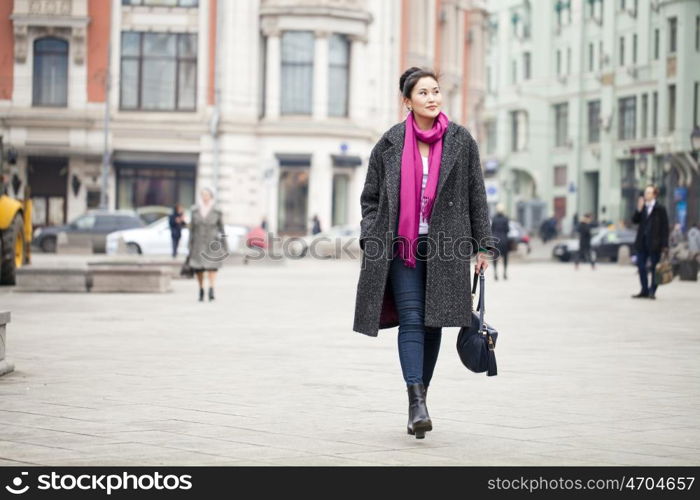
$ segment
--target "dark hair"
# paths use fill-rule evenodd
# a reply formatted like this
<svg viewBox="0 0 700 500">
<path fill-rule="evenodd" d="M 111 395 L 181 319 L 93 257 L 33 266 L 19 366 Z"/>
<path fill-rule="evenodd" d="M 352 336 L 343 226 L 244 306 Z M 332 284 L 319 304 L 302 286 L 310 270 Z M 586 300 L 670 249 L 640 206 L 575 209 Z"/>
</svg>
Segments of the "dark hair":
<svg viewBox="0 0 700 500">
<path fill-rule="evenodd" d="M 409 98 L 416 83 L 423 77 L 429 76 L 438 81 L 438 76 L 432 71 L 416 67 L 412 67 L 408 69 L 401 75 L 399 83 L 401 92 L 404 97 Z"/>
</svg>

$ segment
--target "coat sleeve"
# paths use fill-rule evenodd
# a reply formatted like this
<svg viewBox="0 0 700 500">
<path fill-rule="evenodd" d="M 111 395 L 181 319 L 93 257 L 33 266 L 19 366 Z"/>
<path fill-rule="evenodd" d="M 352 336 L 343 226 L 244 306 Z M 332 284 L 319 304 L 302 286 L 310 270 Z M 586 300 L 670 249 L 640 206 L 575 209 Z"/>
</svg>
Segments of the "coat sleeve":
<svg viewBox="0 0 700 500">
<path fill-rule="evenodd" d="M 472 237 L 478 244 L 480 248 L 491 250 L 495 249 L 495 243 L 492 237 L 491 226 L 483 176 L 482 172 L 478 146 L 471 134 L 468 134 L 467 150 L 468 158 L 468 186 L 469 214 L 472 233 Z M 478 252 L 478 247 L 473 250 Z"/>
<path fill-rule="evenodd" d="M 227 238 L 224 224 L 223 223 L 223 214 L 219 211 L 217 215 L 217 227 L 220 234 L 220 241 L 223 249 L 227 254 L 229 251 Z"/>
<path fill-rule="evenodd" d="M 370 157 L 364 187 L 360 197 L 362 218 L 361 223 L 359 244 L 361 249 L 364 250 L 364 239 L 367 235 L 368 230 L 376 218 L 378 207 L 381 178 L 380 172 L 381 164 L 380 148 L 378 147 L 381 140 L 373 147 Z"/>
<path fill-rule="evenodd" d="M 639 224 L 641 221 L 642 211 L 640 210 L 636 210 L 632 217 L 631 221 L 635 224 Z"/>
<path fill-rule="evenodd" d="M 193 243 L 194 239 L 194 224 L 192 219 L 188 225 L 189 234 L 188 237 L 188 254 L 191 254 L 192 252 Z"/>
</svg>

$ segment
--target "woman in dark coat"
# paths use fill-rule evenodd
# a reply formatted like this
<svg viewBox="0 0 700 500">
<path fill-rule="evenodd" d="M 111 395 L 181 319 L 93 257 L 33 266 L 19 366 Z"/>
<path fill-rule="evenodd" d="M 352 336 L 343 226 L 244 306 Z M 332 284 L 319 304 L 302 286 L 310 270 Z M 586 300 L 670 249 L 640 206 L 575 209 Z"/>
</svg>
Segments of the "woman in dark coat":
<svg viewBox="0 0 700 500">
<path fill-rule="evenodd" d="M 200 202 L 191 207 L 191 215 L 190 232 L 188 244 L 188 265 L 194 269 L 199 287 L 199 301 L 204 301 L 204 272 L 206 271 L 209 284 L 208 297 L 210 301 L 214 300 L 214 290 L 216 273 L 221 266 L 223 261 L 228 255 L 222 212 L 214 204 L 214 195 L 212 190 L 204 187 L 200 192 Z"/>
<path fill-rule="evenodd" d="M 498 255 L 493 259 L 495 280 L 498 280 L 497 265 L 499 259 L 503 259 L 503 278 L 507 281 L 507 271 L 509 247 L 508 233 L 509 231 L 509 219 L 505 214 L 505 208 L 500 202 L 497 206 L 497 212 L 493 219 L 491 228 L 494 239 L 497 240 L 496 247 Z"/>
<path fill-rule="evenodd" d="M 409 112 L 406 120 L 394 125 L 384 133 L 371 152 L 364 188 L 360 198 L 362 213 L 360 241 L 362 263 L 357 289 L 353 330 L 371 336 L 378 336 L 378 330 L 399 326 L 398 340 L 400 361 L 409 401 L 408 433 L 421 439 L 433 427 L 425 402 L 426 391 L 431 379 L 439 350 L 442 327 L 468 327 L 472 318 L 470 258 L 477 254 L 476 271 L 488 268 L 486 250 L 491 248 L 491 236 L 485 190 L 477 145 L 470 133 L 462 126 L 450 121 L 441 110 L 442 98 L 435 73 L 412 67 L 402 75 L 399 81 L 404 103 Z"/>
</svg>

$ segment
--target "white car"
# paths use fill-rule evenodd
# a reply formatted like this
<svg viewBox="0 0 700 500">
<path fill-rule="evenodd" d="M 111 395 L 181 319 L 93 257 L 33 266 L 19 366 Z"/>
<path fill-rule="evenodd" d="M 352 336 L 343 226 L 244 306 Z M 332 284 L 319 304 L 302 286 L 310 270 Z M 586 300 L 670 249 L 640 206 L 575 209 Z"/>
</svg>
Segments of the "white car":
<svg viewBox="0 0 700 500">
<path fill-rule="evenodd" d="M 342 225 L 344 226 L 333 226 L 327 230 L 314 235 L 293 238 L 286 244 L 289 255 L 295 258 L 300 258 L 310 255 L 317 258 L 342 258 L 346 253 L 350 256 L 358 256 L 360 251 L 359 244 L 360 226 Z"/>
<path fill-rule="evenodd" d="M 168 217 L 164 217 L 143 228 L 124 230 L 114 232 L 107 234 L 106 253 L 112 256 L 118 252 L 120 238 L 124 240 L 128 252 L 132 254 L 155 255 L 172 255 L 171 235 Z M 224 225 L 229 251 L 234 251 L 239 248 L 249 230 L 248 226 L 240 225 L 228 225 Z M 178 247 L 178 255 L 186 255 L 188 250 L 189 228 L 182 228 L 181 237 Z"/>
</svg>

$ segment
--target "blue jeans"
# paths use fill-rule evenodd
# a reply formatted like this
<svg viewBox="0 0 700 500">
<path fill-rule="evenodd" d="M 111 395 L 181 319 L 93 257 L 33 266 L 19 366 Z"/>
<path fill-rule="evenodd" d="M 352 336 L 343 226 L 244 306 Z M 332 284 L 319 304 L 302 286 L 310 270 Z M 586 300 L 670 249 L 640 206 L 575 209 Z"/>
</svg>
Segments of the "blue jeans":
<svg viewBox="0 0 700 500">
<path fill-rule="evenodd" d="M 661 252 L 649 252 L 647 248 L 637 252 L 636 261 L 639 273 L 642 288 L 641 293 L 646 294 L 654 294 L 657 288 L 657 284 L 655 278 L 655 269 L 660 260 Z M 652 283 L 650 288 L 648 284 L 648 279 L 647 260 L 651 259 L 651 269 Z"/>
<path fill-rule="evenodd" d="M 419 256 L 426 254 L 426 235 L 419 237 L 418 254 L 415 268 L 406 267 L 399 255 L 393 258 L 390 268 L 390 274 L 393 294 L 399 318 L 398 347 L 401 367 L 406 384 L 422 383 L 427 387 L 431 380 L 439 351 L 442 331 L 442 327 L 425 327 L 424 322 L 426 270 L 426 259 Z"/>
</svg>

